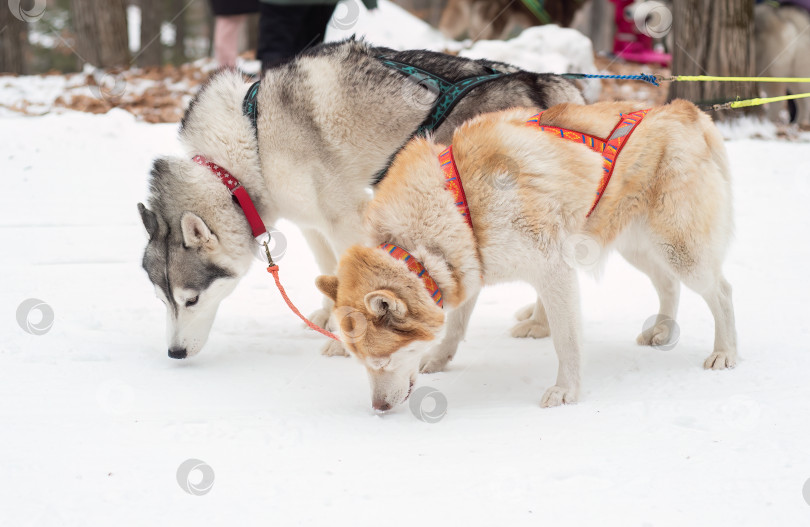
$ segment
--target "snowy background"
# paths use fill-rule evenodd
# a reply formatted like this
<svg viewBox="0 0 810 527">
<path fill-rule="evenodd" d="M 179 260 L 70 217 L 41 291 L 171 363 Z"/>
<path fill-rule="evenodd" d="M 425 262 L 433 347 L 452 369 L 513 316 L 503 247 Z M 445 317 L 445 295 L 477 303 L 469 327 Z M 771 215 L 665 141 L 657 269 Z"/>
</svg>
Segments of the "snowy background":
<svg viewBox="0 0 810 527">
<path fill-rule="evenodd" d="M 544 410 L 538 406 L 542 393 L 555 379 L 557 361 L 550 340 L 511 340 L 512 313 L 534 299 L 530 287 L 514 283 L 484 290 L 465 341 L 447 372 L 419 377 L 417 387 L 435 387 L 447 401 L 446 415 L 435 424 L 418 420 L 406 404 L 383 416 L 371 412 L 366 373 L 353 359 L 321 357 L 322 337 L 304 328 L 281 301 L 268 274 L 258 264 L 221 308 L 210 339 L 201 354 L 185 362 L 166 358 L 165 311 L 139 264 L 146 237 L 134 204 L 146 197 L 146 176 L 156 154 L 180 153 L 175 124 L 148 124 L 119 109 L 98 116 L 64 110 L 37 117 L 3 116 L 0 132 L 4 189 L 0 194 L 0 308 L 0 525 L 607 525 L 630 526 L 731 525 L 807 525 L 810 519 L 810 322 L 808 307 L 810 142 L 747 138 L 755 123 L 725 128 L 734 179 L 737 233 L 724 270 L 734 289 L 741 359 L 734 371 L 706 372 L 700 367 L 713 346 L 713 320 L 702 299 L 684 289 L 679 317 L 681 339 L 671 351 L 641 348 L 633 344 L 645 320 L 657 311 L 657 299 L 647 279 L 614 254 L 599 282 L 583 274 L 584 386 L 580 404 Z M 280 262 L 282 281 L 305 313 L 321 303 L 312 281 L 318 270 L 296 227 L 283 222 L 277 226 L 288 238 L 288 252 Z M 43 300 L 55 315 L 51 329 L 42 335 L 28 334 L 17 322 L 18 306 L 31 298 Z M 177 474 L 190 458 L 205 464 L 181 480 L 196 487 L 213 477 L 213 486 L 197 495 L 181 490 Z M 48 84 L 34 78 L 15 81 L 21 96 L 44 97 Z M 26 322 L 38 327 L 42 311 L 33 311 Z M 2 102 L 14 102 L 7 89 Z"/>
</svg>

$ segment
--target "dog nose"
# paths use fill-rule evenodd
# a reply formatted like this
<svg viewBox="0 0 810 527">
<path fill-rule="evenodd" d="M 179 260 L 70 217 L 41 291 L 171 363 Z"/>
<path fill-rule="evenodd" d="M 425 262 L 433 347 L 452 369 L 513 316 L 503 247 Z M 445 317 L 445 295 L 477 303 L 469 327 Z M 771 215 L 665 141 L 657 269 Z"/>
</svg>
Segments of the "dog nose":
<svg viewBox="0 0 810 527">
<path fill-rule="evenodd" d="M 169 349 L 168 351 L 168 355 L 170 358 L 177 359 L 182 359 L 186 358 L 187 354 L 187 350 L 183 348 L 184 349 Z"/>
<path fill-rule="evenodd" d="M 383 412 L 387 411 L 391 409 L 391 404 L 383 400 L 379 401 L 374 401 L 372 405 L 375 410 Z"/>
</svg>

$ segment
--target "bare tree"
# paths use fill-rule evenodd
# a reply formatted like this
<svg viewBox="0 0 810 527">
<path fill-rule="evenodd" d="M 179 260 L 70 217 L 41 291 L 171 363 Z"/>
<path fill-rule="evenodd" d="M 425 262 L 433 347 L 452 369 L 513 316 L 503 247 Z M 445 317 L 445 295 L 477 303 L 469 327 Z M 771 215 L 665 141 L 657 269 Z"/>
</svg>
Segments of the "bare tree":
<svg viewBox="0 0 810 527">
<path fill-rule="evenodd" d="M 672 72 L 677 75 L 755 76 L 754 30 L 753 19 L 753 0 L 678 0 L 673 3 L 673 20 L 674 42 Z M 669 99 L 682 98 L 697 102 L 711 103 L 755 97 L 757 92 L 754 83 L 708 82 L 672 82 L 669 91 Z"/>
<path fill-rule="evenodd" d="M 140 49 L 136 59 L 139 66 L 158 66 L 162 64 L 163 47 L 161 41 L 160 34 L 162 19 L 162 12 L 163 2 L 159 0 L 139 0 L 139 4 L 141 11 L 140 44 Z"/>
<path fill-rule="evenodd" d="M 172 62 L 176 65 L 184 64 L 187 60 L 185 48 L 186 23 L 185 0 L 171 0 L 171 13 L 177 13 L 176 17 L 173 22 L 175 27 L 175 40 L 172 52 Z"/>
<path fill-rule="evenodd" d="M 21 74 L 25 72 L 25 63 L 24 58 L 27 47 L 27 23 L 15 16 L 7 5 L 0 5 L 0 72 Z"/>
<path fill-rule="evenodd" d="M 126 9 L 125 0 L 71 0 L 71 12 L 73 23 L 77 38 L 77 50 L 82 60 L 99 67 L 127 66 L 129 62 L 129 56 Z"/>
</svg>

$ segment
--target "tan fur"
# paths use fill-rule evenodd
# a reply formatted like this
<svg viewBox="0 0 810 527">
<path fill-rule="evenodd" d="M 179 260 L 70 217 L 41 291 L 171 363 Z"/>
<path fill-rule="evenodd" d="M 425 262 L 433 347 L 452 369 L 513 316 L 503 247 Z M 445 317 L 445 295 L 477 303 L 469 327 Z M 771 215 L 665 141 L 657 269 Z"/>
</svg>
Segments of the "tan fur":
<svg viewBox="0 0 810 527">
<path fill-rule="evenodd" d="M 679 100 L 649 111 L 622 149 L 609 184 L 593 214 L 587 219 L 602 172 L 602 156 L 581 145 L 525 125 L 535 109 L 517 109 L 479 116 L 458 127 L 453 138 L 453 150 L 470 209 L 474 230 L 468 227 L 444 186 L 444 177 L 436 155 L 445 147 L 420 138 L 409 143 L 396 159 L 368 209 L 367 218 L 371 247 L 354 246 L 341 260 L 337 279 L 320 277 L 319 288 L 335 300 L 335 306 L 361 310 L 369 320 L 367 332 L 345 346 L 362 360 L 372 357 L 391 361 L 366 363 L 371 374 L 380 363 L 397 395 L 387 398 L 385 390 L 375 387 L 375 407 L 389 407 L 407 396 L 402 384 L 416 372 L 394 373 L 404 353 L 420 352 L 421 371 L 439 371 L 456 352 L 442 345 L 428 353 L 414 343 L 427 341 L 441 330 L 444 319 L 419 280 L 406 266 L 373 246 L 386 241 L 405 248 L 426 266 L 443 291 L 456 346 L 464 331 L 470 308 L 483 283 L 522 279 L 534 285 L 543 301 L 560 361 L 557 383 L 544 394 L 544 407 L 577 400 L 579 389 L 579 330 L 576 276 L 567 248 L 573 236 L 591 238 L 602 251 L 614 246 L 633 264 L 650 275 L 662 300 L 657 324 L 639 336 L 639 343 L 656 345 L 667 337 L 664 319 L 675 316 L 679 280 L 704 296 L 716 320 L 715 350 L 704 365 L 710 369 L 735 365 L 736 341 L 729 286 L 722 276 L 722 260 L 732 233 L 730 180 L 722 139 L 709 118 L 689 102 Z M 544 112 L 540 123 L 578 130 L 607 139 L 622 115 L 642 108 L 638 104 L 622 102 L 582 106 L 563 103 Z M 391 292 L 381 298 L 384 305 L 401 300 L 400 314 L 374 318 L 363 301 L 374 291 Z M 544 317 L 543 304 L 534 311 Z"/>
<path fill-rule="evenodd" d="M 443 323 L 444 316 L 440 308 L 422 294 L 423 283 L 409 272 L 405 264 L 395 260 L 381 251 L 360 246 L 353 246 L 341 259 L 338 277 L 319 277 L 316 284 L 322 292 L 334 300 L 336 306 L 347 306 L 361 312 L 369 323 L 363 338 L 353 343 L 350 338 L 343 341 L 352 353 L 361 358 L 384 356 L 417 340 L 432 340 L 434 331 Z M 365 295 L 382 289 L 395 298 L 402 299 L 409 309 L 405 316 L 399 316 L 392 313 L 379 316 L 371 311 L 365 303 Z M 350 333 L 355 329 L 345 325 L 354 323 L 353 317 L 344 317 L 339 321 L 341 332 Z M 359 296 L 351 293 L 363 290 L 367 293 Z M 403 267 L 407 275 L 403 276 Z"/>
</svg>

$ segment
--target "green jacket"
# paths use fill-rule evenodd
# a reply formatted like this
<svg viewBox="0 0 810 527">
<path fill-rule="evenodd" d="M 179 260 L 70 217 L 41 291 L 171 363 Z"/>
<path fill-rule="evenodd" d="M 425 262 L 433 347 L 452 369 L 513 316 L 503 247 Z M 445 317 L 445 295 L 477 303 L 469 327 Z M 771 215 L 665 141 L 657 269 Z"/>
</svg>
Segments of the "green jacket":
<svg viewBox="0 0 810 527">
<path fill-rule="evenodd" d="M 279 5 L 314 5 L 337 4 L 340 0 L 259 0 L 264 3 Z M 378 5 L 377 0 L 361 0 L 367 9 L 375 9 Z"/>
</svg>

